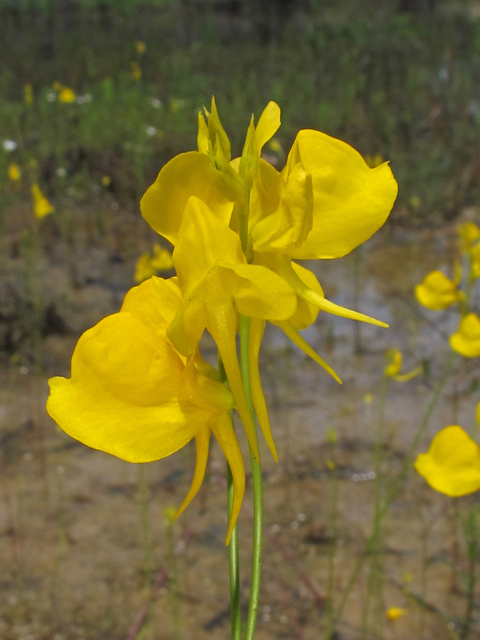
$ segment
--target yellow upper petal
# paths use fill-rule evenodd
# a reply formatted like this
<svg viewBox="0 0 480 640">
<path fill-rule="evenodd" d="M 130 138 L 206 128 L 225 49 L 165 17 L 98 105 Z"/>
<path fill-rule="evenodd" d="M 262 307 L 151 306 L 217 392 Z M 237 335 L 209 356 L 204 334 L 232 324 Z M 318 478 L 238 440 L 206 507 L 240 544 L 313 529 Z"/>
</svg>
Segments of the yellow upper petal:
<svg viewBox="0 0 480 640">
<path fill-rule="evenodd" d="M 416 286 L 415 291 L 415 296 L 420 303 L 427 308 L 435 310 L 441 310 L 445 309 L 452 304 L 458 301 L 458 291 L 456 285 L 441 272 L 437 270 L 430 273 L 426 276 L 422 283 Z"/>
<path fill-rule="evenodd" d="M 246 259 L 243 253 L 239 236 L 224 222 L 215 217 L 208 205 L 196 197 L 191 197 L 186 205 L 180 230 L 178 243 L 173 254 L 173 260 L 178 276 L 183 295 L 187 296 L 200 282 L 204 280 L 211 268 L 219 261 L 234 264 L 246 263 Z"/>
<path fill-rule="evenodd" d="M 454 351 L 465 357 L 476 357 L 480 356 L 480 318 L 474 313 L 470 313 L 461 320 L 458 330 L 455 334 L 451 335 L 449 340 L 451 346 Z"/>
<path fill-rule="evenodd" d="M 281 124 L 281 114 L 279 106 L 275 102 L 270 101 L 265 108 L 261 115 L 255 130 L 255 144 L 259 155 L 266 142 L 270 140 L 279 128 Z"/>
<path fill-rule="evenodd" d="M 285 170 L 301 161 L 306 172 L 311 174 L 313 183 L 313 228 L 303 244 L 292 252 L 292 257 L 297 259 L 334 258 L 341 257 L 372 236 L 385 222 L 391 210 L 397 194 L 397 184 L 387 163 L 371 170 L 360 154 L 347 144 L 318 131 L 302 130 L 298 134 L 290 152 Z"/>
<path fill-rule="evenodd" d="M 152 228 L 175 245 L 178 240 L 178 233 L 188 199 L 192 196 L 196 196 L 206 203 L 215 216 L 223 221 L 228 225 L 233 208 L 233 203 L 226 198 L 219 189 L 215 171 L 212 167 L 208 156 L 198 152 L 188 152 L 175 157 L 162 168 L 154 184 L 150 186 L 141 201 L 141 211 L 143 216 Z"/>
<path fill-rule="evenodd" d="M 480 448 L 465 432 L 461 427 L 456 425 L 447 427 L 435 436 L 427 454 L 420 454 L 416 460 L 415 467 L 419 474 L 423 476 L 433 489 L 452 497 L 465 495 L 480 490 Z"/>
<path fill-rule="evenodd" d="M 270 215 L 264 217 L 253 227 L 251 232 L 253 248 L 256 252 L 273 252 L 290 253 L 296 248 L 301 247 L 312 229 L 313 219 L 313 196 L 311 175 L 305 171 L 301 163 L 297 163 L 280 183 L 280 196 L 277 209 Z M 277 199 L 272 196 L 272 201 Z"/>
</svg>

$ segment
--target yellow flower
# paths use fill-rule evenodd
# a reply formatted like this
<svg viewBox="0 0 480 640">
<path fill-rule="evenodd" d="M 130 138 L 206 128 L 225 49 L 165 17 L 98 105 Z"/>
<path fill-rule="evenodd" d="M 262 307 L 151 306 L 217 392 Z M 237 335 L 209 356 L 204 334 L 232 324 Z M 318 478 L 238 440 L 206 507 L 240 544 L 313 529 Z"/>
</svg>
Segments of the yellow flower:
<svg viewBox="0 0 480 640">
<path fill-rule="evenodd" d="M 476 357 L 480 356 L 480 318 L 474 313 L 470 313 L 461 319 L 457 332 L 451 335 L 449 341 L 451 346 L 454 351 L 465 357 Z"/>
<path fill-rule="evenodd" d="M 136 283 L 141 283 L 150 278 L 155 274 L 155 270 L 152 266 L 151 261 L 151 257 L 149 252 L 145 252 L 137 259 L 134 278 Z"/>
<path fill-rule="evenodd" d="M 148 251 L 138 258 L 136 265 L 135 278 L 136 283 L 141 283 L 157 273 L 157 272 L 168 271 L 172 269 L 173 265 L 171 253 L 167 250 L 161 248 L 159 244 L 155 244 L 153 258 Z"/>
<path fill-rule="evenodd" d="M 144 42 L 139 40 L 137 42 L 136 40 L 135 46 L 137 51 L 140 55 L 146 52 L 146 46 Z"/>
<path fill-rule="evenodd" d="M 246 255 L 248 261 L 266 268 L 280 276 L 296 294 L 297 309 L 290 319 L 275 321 L 296 344 L 323 366 L 338 380 L 338 376 L 319 358 L 298 332 L 315 321 L 318 310 L 383 326 L 387 325 L 362 314 L 344 308 L 325 299 L 322 288 L 313 273 L 295 263 L 291 259 L 329 259 L 343 256 L 367 239 L 384 224 L 397 194 L 397 186 L 387 162 L 371 170 L 360 155 L 347 144 L 317 131 L 308 130 L 300 131 L 288 156 L 285 169 L 280 173 L 260 156 L 262 148 L 280 127 L 280 108 L 273 102 L 268 103 L 255 128 L 252 116 L 241 158 L 231 160 L 231 144 L 221 124 L 213 98 L 211 110 L 199 115 L 198 152 L 181 153 L 164 166 L 154 184 L 148 189 L 141 202 L 142 215 L 153 228 L 175 245 L 178 240 L 180 226 L 189 196 L 195 196 L 204 202 L 214 216 L 237 232 L 247 226 Z M 239 217 L 248 212 L 248 223 Z"/>
<path fill-rule="evenodd" d="M 162 248 L 157 242 L 154 246 L 153 251 L 152 265 L 157 272 L 169 271 L 173 268 L 173 264 L 172 255 L 169 250 Z"/>
<path fill-rule="evenodd" d="M 421 202 L 419 197 L 414 195 L 410 199 L 410 204 L 414 209 L 418 209 L 420 206 Z"/>
<path fill-rule="evenodd" d="M 459 237 L 461 250 L 462 253 L 468 253 L 475 242 L 480 239 L 480 231 L 479 227 L 475 224 L 470 222 L 466 222 L 457 226 L 456 230 Z"/>
<path fill-rule="evenodd" d="M 8 170 L 8 176 L 11 181 L 16 182 L 20 181 L 21 177 L 21 171 L 19 167 L 16 163 L 13 163 L 9 165 Z"/>
<path fill-rule="evenodd" d="M 236 407 L 246 431 L 252 449 L 257 457 L 258 451 L 254 428 L 246 399 L 237 358 L 235 338 L 237 329 L 237 312 L 252 318 L 251 337 L 251 358 L 255 359 L 258 355 L 265 319 L 276 321 L 289 317 L 294 313 L 296 305 L 294 293 L 281 278 L 264 267 L 248 264 L 242 250 L 239 236 L 212 212 L 206 204 L 193 195 L 187 202 L 178 234 L 178 240 L 172 256 L 183 298 L 182 305 L 167 331 L 167 335 L 180 353 L 187 356 L 195 350 L 203 331 L 207 329 L 216 342 L 235 401 Z M 276 454 L 264 405 L 263 394 L 254 370 L 251 381 L 254 405 L 266 440 L 276 459 Z"/>
<path fill-rule="evenodd" d="M 438 492 L 454 497 L 462 496 L 480 490 L 480 448 L 467 434 L 460 426 L 454 425 L 445 428 L 436 435 L 431 444 L 428 453 L 419 455 L 415 463 L 415 467 L 418 473 L 423 476 L 430 486 Z"/>
<path fill-rule="evenodd" d="M 65 88 L 62 88 L 59 94 L 59 102 L 64 103 L 71 103 L 75 102 L 76 98 L 76 96 L 75 92 L 71 89 L 67 87 L 63 87 Z"/>
<path fill-rule="evenodd" d="M 435 310 L 443 310 L 447 308 L 451 305 L 464 299 L 464 294 L 457 289 L 461 279 L 461 266 L 456 262 L 454 280 L 451 280 L 441 272 L 437 270 L 430 273 L 426 276 L 422 283 L 415 287 L 415 295 L 417 299 L 424 307 Z"/>
<path fill-rule="evenodd" d="M 390 607 L 387 609 L 386 616 L 390 621 L 395 621 L 404 616 L 406 613 L 405 609 L 398 607 Z"/>
<path fill-rule="evenodd" d="M 32 196 L 33 198 L 34 214 L 37 219 L 41 219 L 50 214 L 54 211 L 54 208 L 43 194 L 40 189 L 37 183 L 34 183 L 31 188 Z"/>
<path fill-rule="evenodd" d="M 219 382 L 217 372 L 202 360 L 197 350 L 188 358 L 182 357 L 167 338 L 166 330 L 179 308 L 182 298 L 174 279 L 153 278 L 128 292 L 120 312 L 107 317 L 81 336 L 72 358 L 71 378 L 54 377 L 49 382 L 51 391 L 47 403 L 48 412 L 61 428 L 74 438 L 91 447 L 109 453 L 129 462 L 142 463 L 157 460 L 170 455 L 196 438 L 197 460 L 191 488 L 177 515 L 182 512 L 197 492 L 203 480 L 208 456 L 210 433 L 214 433 L 229 463 L 234 479 L 235 495 L 227 542 L 238 515 L 244 492 L 245 474 L 242 457 L 229 414 L 234 405 L 232 395 L 226 386 Z"/>
<path fill-rule="evenodd" d="M 422 367 L 418 367 L 406 374 L 400 374 L 403 359 L 401 352 L 397 349 L 391 349 L 387 351 L 387 365 L 384 371 L 385 376 L 400 382 L 405 382 L 410 380 L 422 373 L 423 369 Z"/>
<path fill-rule="evenodd" d="M 132 73 L 132 77 L 137 81 L 141 79 L 142 75 L 142 71 L 137 61 L 133 61 L 130 66 L 131 68 Z"/>
<path fill-rule="evenodd" d="M 102 186 L 107 187 L 110 185 L 111 181 L 111 177 L 107 175 L 104 175 L 101 180 L 101 182 Z"/>
<path fill-rule="evenodd" d="M 32 85 L 28 83 L 24 85 L 24 96 L 25 104 L 27 105 L 31 105 L 33 101 L 33 92 Z"/>
<path fill-rule="evenodd" d="M 471 267 L 471 277 L 475 279 L 480 278 L 480 242 L 474 246 L 470 249 Z"/>
</svg>

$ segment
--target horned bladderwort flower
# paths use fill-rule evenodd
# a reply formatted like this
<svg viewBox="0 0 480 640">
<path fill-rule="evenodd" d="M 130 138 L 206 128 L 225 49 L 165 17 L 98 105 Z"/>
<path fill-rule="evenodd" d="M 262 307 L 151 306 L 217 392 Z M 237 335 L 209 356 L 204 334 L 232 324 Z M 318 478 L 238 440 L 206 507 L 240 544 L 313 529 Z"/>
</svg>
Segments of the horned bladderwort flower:
<svg viewBox="0 0 480 640">
<path fill-rule="evenodd" d="M 48 413 L 66 433 L 90 447 L 104 451 L 130 462 L 144 463 L 160 459 L 173 453 L 195 438 L 197 451 L 197 460 L 191 487 L 178 513 L 182 512 L 198 491 L 205 473 L 211 431 L 215 435 L 226 457 L 233 475 L 234 497 L 227 540 L 228 542 L 240 509 L 245 487 L 245 474 L 242 456 L 233 428 L 229 412 L 234 406 L 233 396 L 226 386 L 219 381 L 217 371 L 205 363 L 196 349 L 188 358 L 178 354 L 165 332 L 183 302 L 176 278 L 164 280 L 155 276 L 128 292 L 120 312 L 110 315 L 82 335 L 72 357 L 71 378 L 54 377 L 49 382 L 51 391 L 47 404 Z"/>
<path fill-rule="evenodd" d="M 252 324 L 252 333 L 262 336 L 264 319 L 277 323 L 297 345 L 337 377 L 297 332 L 315 322 L 318 310 L 386 327 L 385 323 L 327 301 L 316 277 L 312 272 L 292 261 L 298 259 L 329 259 L 342 257 L 373 235 L 385 222 L 396 198 L 397 186 L 387 162 L 371 170 L 358 152 L 347 144 L 318 131 L 302 130 L 297 136 L 281 173 L 261 157 L 262 148 L 280 127 L 280 108 L 273 102 L 268 103 L 255 128 L 252 116 L 241 157 L 232 160 L 230 142 L 220 122 L 214 99 L 210 111 L 199 115 L 198 150 L 178 155 L 162 168 L 155 183 L 148 189 L 141 202 L 142 215 L 159 234 L 176 246 L 188 199 L 193 195 L 204 203 L 212 215 L 239 235 L 243 252 L 249 264 L 261 266 L 278 275 L 295 294 L 297 304 L 288 318 L 257 318 Z"/>
<path fill-rule="evenodd" d="M 440 431 L 432 441 L 428 453 L 419 455 L 415 463 L 415 467 L 418 473 L 423 476 L 430 486 L 437 491 L 453 497 L 461 496 L 478 491 L 480 487 L 480 448 L 474 440 L 458 425 L 451 425 Z M 477 408 L 477 420 L 480 421 L 480 404 Z"/>
</svg>

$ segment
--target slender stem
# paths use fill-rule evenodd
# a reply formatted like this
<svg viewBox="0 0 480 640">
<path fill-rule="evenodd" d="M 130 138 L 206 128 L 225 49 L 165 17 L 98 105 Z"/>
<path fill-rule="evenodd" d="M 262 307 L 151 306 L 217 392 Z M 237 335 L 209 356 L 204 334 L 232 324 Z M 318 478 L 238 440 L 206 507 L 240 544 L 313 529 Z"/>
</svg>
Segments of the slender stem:
<svg viewBox="0 0 480 640">
<path fill-rule="evenodd" d="M 234 526 L 229 546 L 229 568 L 230 590 L 231 612 L 231 636 L 232 640 L 240 640 L 241 636 L 240 585 L 239 558 L 238 533 L 237 525 Z M 228 518 L 230 519 L 233 501 L 234 489 L 233 478 L 230 467 L 227 462 L 227 487 L 228 509 Z M 223 383 L 227 384 L 227 379 L 223 363 L 219 353 L 218 360 L 220 378 Z"/>
<path fill-rule="evenodd" d="M 237 526 L 234 527 L 229 546 L 229 565 L 230 587 L 231 613 L 231 634 L 232 640 L 240 640 L 241 636 L 240 586 L 239 569 L 239 557 L 238 534 Z M 233 501 L 234 489 L 232 473 L 229 465 L 227 465 L 228 501 L 228 516 L 230 517 Z"/>
<path fill-rule="evenodd" d="M 245 640 L 253 640 L 254 636 L 258 609 L 261 574 L 261 570 L 263 535 L 263 501 L 262 478 L 260 461 L 257 462 L 250 447 L 254 501 L 254 539 L 252 577 L 250 599 Z M 247 399 L 254 424 L 256 424 L 250 384 L 249 355 L 249 342 L 250 318 L 240 314 L 240 344 L 242 377 Z"/>
<path fill-rule="evenodd" d="M 474 508 L 464 526 L 464 530 L 466 534 L 467 541 L 468 557 L 469 566 L 468 567 L 468 577 L 467 604 L 461 637 L 463 640 L 467 640 L 468 638 L 473 619 L 473 615 L 475 603 L 475 589 L 477 580 L 476 571 L 476 565 L 478 554 L 478 544 L 477 539 L 478 529 L 477 525 L 478 519 L 478 511 Z"/>
</svg>

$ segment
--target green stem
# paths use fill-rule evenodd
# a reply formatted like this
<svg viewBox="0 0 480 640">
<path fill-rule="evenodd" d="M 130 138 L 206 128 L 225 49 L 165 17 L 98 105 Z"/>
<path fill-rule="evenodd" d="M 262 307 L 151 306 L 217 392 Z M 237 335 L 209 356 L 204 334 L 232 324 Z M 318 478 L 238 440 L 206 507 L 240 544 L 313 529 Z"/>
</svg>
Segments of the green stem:
<svg viewBox="0 0 480 640">
<path fill-rule="evenodd" d="M 254 636 L 258 609 L 261 574 L 261 570 L 263 535 L 263 502 L 262 479 L 260 460 L 256 461 L 251 448 L 250 453 L 254 499 L 254 539 L 252 577 L 250 599 L 245 640 L 253 640 Z M 240 344 L 242 379 L 253 422 L 256 424 L 250 384 L 249 355 L 249 342 L 250 318 L 240 314 Z"/>
<path fill-rule="evenodd" d="M 241 636 L 240 586 L 238 532 L 237 525 L 234 526 L 229 546 L 229 568 L 230 590 L 231 612 L 231 636 L 232 640 L 240 640 Z M 234 492 L 233 476 L 230 467 L 227 462 L 227 488 L 228 510 L 228 518 L 230 521 Z M 228 383 L 223 363 L 219 354 L 218 359 L 220 378 L 224 384 Z"/>
</svg>

